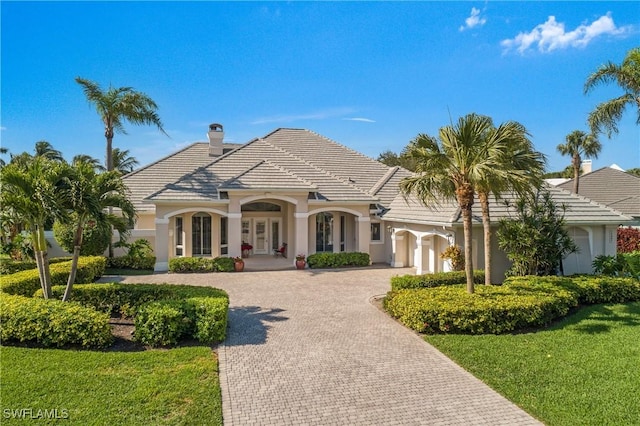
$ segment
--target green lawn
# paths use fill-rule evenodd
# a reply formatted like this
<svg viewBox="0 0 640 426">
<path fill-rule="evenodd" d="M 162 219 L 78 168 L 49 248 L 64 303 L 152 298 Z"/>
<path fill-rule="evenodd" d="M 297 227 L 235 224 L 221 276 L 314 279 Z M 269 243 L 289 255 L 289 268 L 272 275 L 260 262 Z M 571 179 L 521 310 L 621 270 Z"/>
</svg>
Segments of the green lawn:
<svg viewBox="0 0 640 426">
<path fill-rule="evenodd" d="M 155 272 L 152 270 L 144 270 L 124 269 L 110 268 L 106 268 L 104 275 L 113 275 L 124 276 L 147 275 L 151 275 Z"/>
<path fill-rule="evenodd" d="M 58 410 L 59 415 L 66 409 L 69 421 L 74 424 L 117 425 L 165 424 L 196 425 L 222 425 L 221 391 L 219 386 L 217 357 L 210 347 L 201 346 L 176 348 L 168 350 L 151 350 L 135 352 L 108 352 L 6 347 L 0 347 L 1 385 L 1 424 L 24 424 L 24 420 L 7 420 L 6 410 L 31 409 L 34 415 L 40 410 Z"/>
<path fill-rule="evenodd" d="M 626 304 L 588 306 L 549 329 L 532 333 L 509 335 L 439 335 L 427 336 L 426 340 L 480 379 L 547 425 L 640 425 L 640 302 Z"/>
</svg>

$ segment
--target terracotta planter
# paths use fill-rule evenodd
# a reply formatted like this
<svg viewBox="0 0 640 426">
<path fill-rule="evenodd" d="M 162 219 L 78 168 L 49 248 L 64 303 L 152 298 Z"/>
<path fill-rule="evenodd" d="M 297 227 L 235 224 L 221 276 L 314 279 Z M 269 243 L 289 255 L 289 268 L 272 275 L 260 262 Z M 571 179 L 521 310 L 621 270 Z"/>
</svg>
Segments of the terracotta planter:
<svg viewBox="0 0 640 426">
<path fill-rule="evenodd" d="M 234 261 L 234 268 L 235 272 L 242 272 L 244 269 L 244 262 L 240 262 L 236 261 L 235 263 Z"/>
<path fill-rule="evenodd" d="M 297 269 L 301 270 L 305 268 L 306 262 L 303 260 L 296 260 L 295 264 Z"/>
</svg>

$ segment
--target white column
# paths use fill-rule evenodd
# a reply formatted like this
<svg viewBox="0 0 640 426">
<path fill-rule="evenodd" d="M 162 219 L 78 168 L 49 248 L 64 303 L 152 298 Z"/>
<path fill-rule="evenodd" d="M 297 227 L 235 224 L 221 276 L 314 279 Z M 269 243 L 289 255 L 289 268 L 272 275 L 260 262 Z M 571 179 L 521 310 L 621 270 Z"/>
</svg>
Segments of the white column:
<svg viewBox="0 0 640 426">
<path fill-rule="evenodd" d="M 241 223 L 242 221 L 242 216 L 241 212 L 230 212 L 228 215 L 228 257 L 241 257 L 242 229 Z"/>
<path fill-rule="evenodd" d="M 433 237 L 429 237 L 429 239 L 423 239 L 422 241 L 422 245 L 427 247 L 429 259 L 428 260 L 428 268 L 427 272 L 432 273 L 436 272 L 435 255 L 435 251 L 433 241 Z"/>
<path fill-rule="evenodd" d="M 192 230 L 193 218 L 194 212 L 191 212 L 183 214 L 183 256 L 188 257 L 193 257 L 193 249 L 192 245 L 193 239 Z"/>
<path fill-rule="evenodd" d="M 340 231 L 341 233 L 340 226 L 340 212 L 332 212 L 333 222 L 333 252 L 340 252 Z"/>
<path fill-rule="evenodd" d="M 404 261 L 398 261 L 398 241 L 403 241 L 403 236 L 396 235 L 395 229 L 392 230 L 391 239 L 392 250 L 391 261 L 391 267 L 404 267 Z"/>
<path fill-rule="evenodd" d="M 416 237 L 416 242 L 414 252 L 414 266 L 416 269 L 416 274 L 419 275 L 423 274 L 423 243 L 421 237 Z"/>
<path fill-rule="evenodd" d="M 156 258 L 156 263 L 154 267 L 154 271 L 163 272 L 168 270 L 169 244 L 168 231 L 169 219 L 159 218 L 155 218 L 155 246 L 154 250 Z"/>
<path fill-rule="evenodd" d="M 370 217 L 366 216 L 367 217 L 357 217 L 358 227 L 358 237 L 357 239 L 358 243 L 358 251 L 364 253 L 369 253 L 370 247 L 371 225 Z"/>
<path fill-rule="evenodd" d="M 220 256 L 221 237 L 220 226 L 220 219 L 218 215 L 211 215 L 211 236 L 212 240 L 211 242 L 212 252 L 211 256 L 214 258 Z"/>
<path fill-rule="evenodd" d="M 298 254 L 303 254 L 306 256 L 308 253 L 308 234 L 309 230 L 308 223 L 308 213 L 300 212 L 294 213 L 295 221 L 295 241 L 294 250 L 291 254 L 290 258 L 295 265 L 295 256 Z"/>
</svg>

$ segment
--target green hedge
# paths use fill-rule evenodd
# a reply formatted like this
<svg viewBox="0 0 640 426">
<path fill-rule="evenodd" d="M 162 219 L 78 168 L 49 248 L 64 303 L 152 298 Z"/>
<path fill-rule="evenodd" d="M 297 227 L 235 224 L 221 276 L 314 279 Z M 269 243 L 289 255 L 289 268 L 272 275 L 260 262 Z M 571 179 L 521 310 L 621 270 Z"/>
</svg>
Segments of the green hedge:
<svg viewBox="0 0 640 426">
<path fill-rule="evenodd" d="M 147 270 L 153 270 L 155 266 L 156 257 L 152 255 L 149 255 L 142 257 L 122 256 L 110 258 L 107 258 L 107 268 L 120 269 Z"/>
<path fill-rule="evenodd" d="M 232 272 L 234 269 L 234 263 L 232 258 L 226 257 L 207 258 L 199 257 L 177 257 L 169 260 L 169 271 L 175 273 L 191 273 L 214 272 Z"/>
<path fill-rule="evenodd" d="M 630 278 L 603 277 L 599 276 L 552 277 L 529 277 L 509 277 L 502 286 L 475 286 L 475 294 L 468 294 L 463 285 L 446 286 L 433 288 L 392 290 L 385 300 L 385 309 L 394 317 L 410 328 L 420 332 L 432 333 L 443 332 L 474 334 L 493 333 L 503 333 L 531 327 L 539 327 L 567 314 L 570 309 L 580 304 L 617 303 L 640 300 L 640 281 Z"/>
<path fill-rule="evenodd" d="M 11 274 L 22 271 L 32 269 L 36 269 L 37 265 L 35 261 L 28 260 L 18 261 L 4 258 L 0 258 L 0 275 L 6 275 Z M 52 264 L 63 262 L 71 260 L 71 257 L 60 257 L 49 259 L 49 263 Z"/>
<path fill-rule="evenodd" d="M 39 274 L 37 269 L 31 269 L 4 276 L 0 285 L 0 291 L 11 294 L 30 297 L 37 291 L 41 289 Z M 106 262 L 105 258 L 100 256 L 79 257 L 76 279 L 75 283 L 85 283 L 92 282 L 103 275 L 105 270 Z M 71 265 L 71 261 L 67 261 L 50 265 L 52 285 L 66 285 L 69 276 Z"/>
<path fill-rule="evenodd" d="M 385 309 L 394 317 L 410 328 L 418 332 L 431 333 L 499 334 L 529 327 L 539 327 L 547 324 L 556 318 L 566 315 L 572 307 L 577 306 L 578 302 L 576 294 L 558 287 L 548 286 L 535 289 L 492 286 L 477 286 L 475 294 L 468 294 L 464 285 L 456 285 L 424 289 L 406 289 L 390 292 L 385 301 Z"/>
<path fill-rule="evenodd" d="M 78 304 L 73 303 L 11 295 L 0 293 L 0 336 L 3 343 L 12 341 L 33 343 L 46 347 L 60 347 L 68 345 L 77 345 L 87 348 L 101 348 L 109 346 L 113 340 L 109 323 L 109 316 Z"/>
<path fill-rule="evenodd" d="M 130 284 L 110 283 L 108 284 L 84 284 L 75 286 L 70 300 L 108 314 L 120 314 L 127 317 L 135 317 L 135 338 L 142 343 L 152 346 L 174 345 L 181 338 L 192 337 L 203 343 L 214 343 L 224 340 L 226 333 L 228 305 L 228 294 L 217 288 L 162 284 Z M 64 292 L 64 286 L 57 286 L 52 288 L 54 297 L 61 297 Z"/>
<path fill-rule="evenodd" d="M 429 288 L 449 285 L 466 284 L 466 275 L 465 271 L 452 271 L 450 272 L 444 272 L 420 275 L 409 275 L 395 276 L 391 278 L 391 286 L 392 290 L 408 289 L 413 288 Z M 480 270 L 476 270 L 474 273 L 474 284 L 484 284 L 484 271 Z"/>
<path fill-rule="evenodd" d="M 371 263 L 369 253 L 353 252 L 340 252 L 338 253 L 317 253 L 309 255 L 306 261 L 310 268 L 329 268 L 352 267 L 356 267 L 369 266 Z"/>
</svg>

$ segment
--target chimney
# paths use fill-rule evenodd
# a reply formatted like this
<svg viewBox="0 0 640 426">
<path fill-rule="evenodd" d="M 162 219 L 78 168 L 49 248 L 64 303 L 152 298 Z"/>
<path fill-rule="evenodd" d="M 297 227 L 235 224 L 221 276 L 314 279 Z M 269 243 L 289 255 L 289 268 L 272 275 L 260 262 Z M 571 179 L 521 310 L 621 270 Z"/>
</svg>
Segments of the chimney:
<svg viewBox="0 0 640 426">
<path fill-rule="evenodd" d="M 583 175 L 592 172 L 592 160 L 583 160 L 581 164 L 581 170 Z"/>
<path fill-rule="evenodd" d="M 223 143 L 224 133 L 222 124 L 213 123 L 209 125 L 208 137 L 209 141 L 209 156 L 215 157 L 223 155 Z"/>
</svg>

